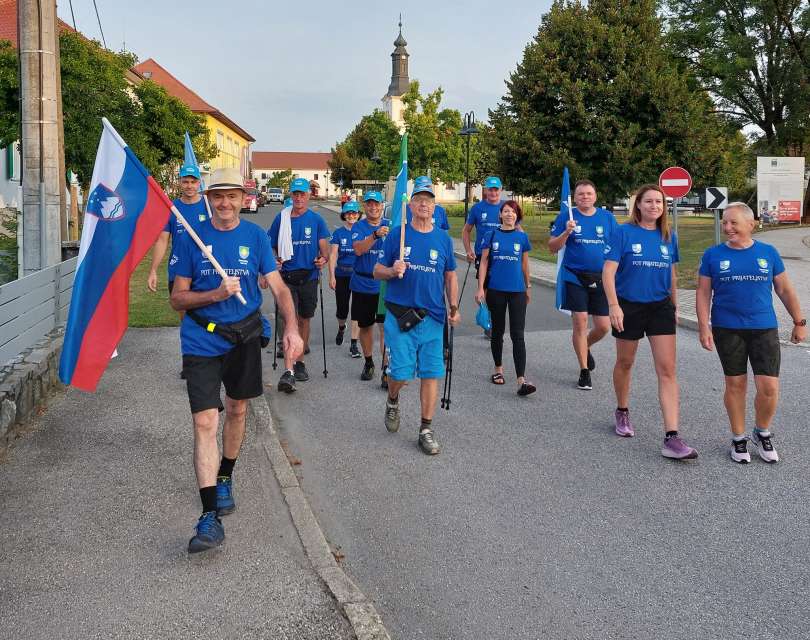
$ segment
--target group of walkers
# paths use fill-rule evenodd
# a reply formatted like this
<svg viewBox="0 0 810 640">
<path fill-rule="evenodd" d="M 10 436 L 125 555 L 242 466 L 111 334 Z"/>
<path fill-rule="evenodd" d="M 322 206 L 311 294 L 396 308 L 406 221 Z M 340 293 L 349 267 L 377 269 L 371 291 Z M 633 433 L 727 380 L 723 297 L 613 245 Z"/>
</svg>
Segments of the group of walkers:
<svg viewBox="0 0 810 640">
<path fill-rule="evenodd" d="M 182 197 L 175 202 L 219 264 L 214 264 L 172 220 L 156 246 L 148 284 L 154 291 L 157 267 L 172 237 L 169 277 L 172 307 L 184 313 L 180 330 L 183 367 L 194 426 L 194 464 L 203 511 L 188 549 L 193 553 L 219 546 L 225 538 L 221 517 L 234 511 L 233 472 L 244 436 L 247 401 L 263 393 L 261 352 L 283 325 L 279 347 L 286 364 L 277 388 L 289 394 L 310 377 L 303 358 L 309 351 L 310 322 L 320 301 L 323 319 L 322 268 L 326 266 L 337 305 L 337 345 L 341 345 L 350 322 L 350 356 L 364 359 L 361 380 L 375 378 L 374 325 L 378 327 L 382 387 L 387 390 L 383 423 L 391 434 L 400 429 L 400 391 L 412 378 L 420 378 L 418 448 L 432 456 L 441 451 L 433 426 L 439 380 L 445 376 L 448 329 L 461 321 L 454 249 L 445 212 L 437 206 L 432 182 L 427 176 L 415 179 L 404 227 L 391 228 L 379 191 L 365 192 L 361 204 L 348 200 L 341 209 L 342 225 L 330 233 L 323 218 L 309 208 L 310 184 L 300 177 L 291 183 L 291 202 L 282 209 L 268 231 L 239 217 L 245 193 L 238 170 L 216 169 L 203 197 L 199 192 L 199 174 L 184 166 L 181 170 Z M 680 435 L 676 350 L 677 296 L 675 266 L 679 259 L 677 238 L 670 227 L 665 196 L 656 185 L 643 185 L 635 195 L 628 222 L 619 226 L 610 212 L 596 207 L 597 193 L 593 183 L 584 179 L 575 185 L 573 211 L 561 214 L 552 225 L 548 248 L 555 253 L 565 248 L 560 275 L 564 284 L 563 308 L 572 314 L 572 345 L 579 367 L 578 389 L 590 390 L 596 364 L 590 348 L 611 330 L 616 341 L 614 432 L 624 438 L 636 434 L 629 410 L 632 369 L 639 342 L 646 334 L 652 349 L 664 428 L 663 456 L 680 460 L 698 457 Z M 774 289 L 794 319 L 793 341 L 804 341 L 806 329 L 799 302 L 775 248 L 752 239 L 754 216 L 745 203 L 731 203 L 722 221 L 729 241 L 707 250 L 701 264 L 697 303 L 701 345 L 717 349 L 726 378 L 725 402 L 733 434 L 731 457 L 738 462 L 750 462 L 747 446 L 751 441 L 764 461 L 779 460 L 769 431 L 778 397 L 779 341 L 770 290 Z M 516 200 L 501 201 L 501 180 L 492 176 L 484 182 L 484 199 L 469 210 L 462 236 L 470 266 L 476 265 L 476 300 L 488 304 L 492 319 L 490 346 L 495 370 L 488 379 L 495 385 L 505 384 L 502 356 L 507 312 L 519 397 L 533 394 L 537 387 L 526 379 L 525 317 L 532 298 L 528 255 L 532 245 L 521 224 L 524 215 Z M 745 405 L 748 361 L 754 371 L 756 426 L 750 439 L 745 434 Z M 275 331 L 261 313 L 262 289 L 271 289 L 276 301 Z M 217 444 L 218 413 L 225 410 L 221 456 Z M 384 300 L 380 300 L 381 281 L 386 281 Z M 226 392 L 224 405 L 219 397 L 222 385 Z"/>
</svg>

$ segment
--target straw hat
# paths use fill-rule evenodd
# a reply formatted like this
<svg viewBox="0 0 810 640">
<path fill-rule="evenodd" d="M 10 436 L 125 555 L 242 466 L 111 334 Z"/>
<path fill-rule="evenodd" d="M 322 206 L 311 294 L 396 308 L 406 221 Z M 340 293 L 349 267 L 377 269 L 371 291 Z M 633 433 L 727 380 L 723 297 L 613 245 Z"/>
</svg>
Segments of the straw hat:
<svg viewBox="0 0 810 640">
<path fill-rule="evenodd" d="M 215 190 L 238 189 L 245 191 L 243 180 L 244 180 L 240 172 L 237 168 L 221 168 L 215 170 L 212 174 L 206 190 L 208 192 Z"/>
</svg>

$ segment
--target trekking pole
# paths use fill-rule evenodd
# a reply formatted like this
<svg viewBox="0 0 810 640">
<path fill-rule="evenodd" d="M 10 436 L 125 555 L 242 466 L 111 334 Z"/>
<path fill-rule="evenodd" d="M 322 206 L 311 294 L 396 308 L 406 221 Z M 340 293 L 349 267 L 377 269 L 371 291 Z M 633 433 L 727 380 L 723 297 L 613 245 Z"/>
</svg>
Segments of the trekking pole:
<svg viewBox="0 0 810 640">
<path fill-rule="evenodd" d="M 446 318 L 443 329 L 443 357 L 446 367 L 446 371 L 443 390 L 441 398 L 441 408 L 445 408 L 445 401 L 447 393 L 448 379 L 449 355 L 449 324 Z"/>
<path fill-rule="evenodd" d="M 472 263 L 468 262 L 467 270 L 466 271 L 458 301 L 459 308 L 460 308 L 463 300 L 463 295 Z"/>
<path fill-rule="evenodd" d="M 323 373 L 325 379 L 328 375 L 326 356 L 326 349 L 324 315 L 324 305 L 322 281 L 322 272 L 319 271 L 318 282 L 319 282 L 320 298 L 320 306 L 322 325 L 322 336 L 323 358 L 324 368 Z"/>
<path fill-rule="evenodd" d="M 278 304 L 275 300 L 274 309 L 274 327 L 272 344 L 273 354 L 273 362 L 272 367 L 274 371 L 277 369 L 277 351 L 278 331 L 279 323 Z"/>
<path fill-rule="evenodd" d="M 442 407 L 449 411 L 450 407 L 451 399 L 450 399 L 452 383 L 453 363 L 453 352 L 454 328 L 452 325 L 449 331 L 449 348 L 448 365 L 446 375 L 446 391 L 445 396 L 442 401 Z"/>
</svg>

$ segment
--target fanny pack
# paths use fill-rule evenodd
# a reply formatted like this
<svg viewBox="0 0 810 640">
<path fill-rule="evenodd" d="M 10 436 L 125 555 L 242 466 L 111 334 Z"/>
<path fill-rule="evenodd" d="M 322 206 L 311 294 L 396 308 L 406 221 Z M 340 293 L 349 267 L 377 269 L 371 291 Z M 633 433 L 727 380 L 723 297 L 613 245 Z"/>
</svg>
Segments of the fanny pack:
<svg viewBox="0 0 810 640">
<path fill-rule="evenodd" d="M 400 331 L 404 333 L 409 331 L 423 320 L 428 314 L 425 309 L 412 308 L 390 302 L 385 302 L 386 308 L 395 316 Z"/>
<path fill-rule="evenodd" d="M 372 279 L 374 279 L 373 273 L 363 272 L 361 272 L 356 270 L 354 271 L 355 275 L 356 275 Z"/>
<path fill-rule="evenodd" d="M 215 323 L 206 319 L 195 311 L 189 309 L 186 313 L 193 321 L 202 327 L 208 332 L 217 334 L 225 339 L 235 345 L 243 344 L 249 341 L 262 336 L 263 330 L 263 325 L 260 312 L 257 310 L 245 318 L 235 323 Z"/>
<path fill-rule="evenodd" d="M 308 269 L 297 269 L 299 270 L 281 271 L 281 277 L 286 284 L 296 286 L 301 286 L 311 279 L 312 270 Z"/>
<path fill-rule="evenodd" d="M 566 266 L 566 269 L 571 273 L 575 275 L 582 286 L 588 288 L 593 288 L 602 283 L 602 273 L 598 272 L 576 271 Z"/>
</svg>

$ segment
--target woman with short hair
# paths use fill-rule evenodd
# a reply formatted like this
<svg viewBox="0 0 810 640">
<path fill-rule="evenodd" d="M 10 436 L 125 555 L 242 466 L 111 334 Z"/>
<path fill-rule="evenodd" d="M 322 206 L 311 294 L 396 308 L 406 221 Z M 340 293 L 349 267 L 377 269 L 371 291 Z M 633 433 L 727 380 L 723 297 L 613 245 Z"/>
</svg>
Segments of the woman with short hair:
<svg viewBox="0 0 810 640">
<path fill-rule="evenodd" d="M 762 460 L 774 464 L 779 458 L 772 441 L 770 426 L 777 407 L 779 388 L 779 372 L 781 359 L 777 317 L 774 309 L 772 292 L 776 293 L 793 319 L 792 342 L 799 343 L 806 339 L 806 323 L 797 294 L 785 271 L 783 262 L 776 248 L 752 238 L 755 221 L 753 212 L 747 204 L 733 201 L 724 210 L 722 224 L 727 241 L 706 250 L 701 261 L 696 301 L 700 341 L 703 348 L 710 351 L 716 348 L 725 376 L 724 402 L 732 431 L 731 459 L 738 463 L 748 463 L 751 459 L 747 446 L 750 439 Z M 755 425 L 750 438 L 745 433 L 746 402 L 749 361 L 753 373 L 756 390 L 755 401 Z"/>
</svg>

